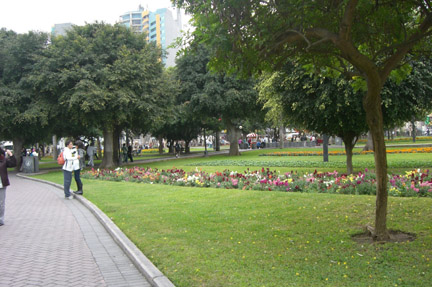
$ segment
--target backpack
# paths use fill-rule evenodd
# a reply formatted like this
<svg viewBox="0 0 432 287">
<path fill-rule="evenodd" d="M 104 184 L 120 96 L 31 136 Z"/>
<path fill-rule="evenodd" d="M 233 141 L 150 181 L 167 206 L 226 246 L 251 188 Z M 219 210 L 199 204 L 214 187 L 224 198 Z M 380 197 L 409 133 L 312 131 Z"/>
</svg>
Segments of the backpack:
<svg viewBox="0 0 432 287">
<path fill-rule="evenodd" d="M 57 163 L 60 165 L 64 165 L 65 161 L 63 154 L 63 152 L 61 152 L 57 158 Z"/>
</svg>

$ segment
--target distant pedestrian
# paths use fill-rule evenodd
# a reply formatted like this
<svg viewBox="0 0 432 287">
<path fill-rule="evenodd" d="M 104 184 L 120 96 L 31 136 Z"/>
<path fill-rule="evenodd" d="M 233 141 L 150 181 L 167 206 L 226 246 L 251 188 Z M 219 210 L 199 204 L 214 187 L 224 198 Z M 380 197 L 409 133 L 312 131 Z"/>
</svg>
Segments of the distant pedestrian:
<svg viewBox="0 0 432 287">
<path fill-rule="evenodd" d="M 73 194 L 70 193 L 70 189 L 72 178 L 72 174 L 75 170 L 79 170 L 79 159 L 80 157 L 76 148 L 71 140 L 67 140 L 66 145 L 63 152 L 63 156 L 65 160 L 65 162 L 62 169 L 63 169 L 64 179 L 64 188 L 65 198 L 68 199 L 73 199 Z"/>
<path fill-rule="evenodd" d="M 128 157 L 127 153 L 128 151 L 128 150 L 125 143 L 124 143 L 121 149 L 123 158 L 123 162 L 127 163 Z"/>
<path fill-rule="evenodd" d="M 180 157 L 181 149 L 181 145 L 178 141 L 175 146 L 175 153 L 177 158 Z"/>
<path fill-rule="evenodd" d="M 131 145 L 129 145 L 127 149 L 127 157 L 131 160 L 129 161 L 133 162 L 133 159 L 132 154 L 133 150 Z"/>
<path fill-rule="evenodd" d="M 94 146 L 92 142 L 91 142 L 89 146 L 87 148 L 87 154 L 89 157 L 88 166 L 94 167 L 94 157 L 96 154 L 96 148 Z"/>
<path fill-rule="evenodd" d="M 10 185 L 7 172 L 7 168 L 16 166 L 16 159 L 15 157 L 10 150 L 3 150 L 3 148 L 0 148 L 0 226 L 4 225 L 5 203 L 6 191 L 6 187 Z"/>
</svg>

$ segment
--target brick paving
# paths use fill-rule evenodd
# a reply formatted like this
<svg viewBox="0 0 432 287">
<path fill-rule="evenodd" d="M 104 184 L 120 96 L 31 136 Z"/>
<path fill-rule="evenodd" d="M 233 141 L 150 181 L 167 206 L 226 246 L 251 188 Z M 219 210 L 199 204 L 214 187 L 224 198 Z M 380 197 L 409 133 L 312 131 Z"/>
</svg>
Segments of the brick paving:
<svg viewBox="0 0 432 287">
<path fill-rule="evenodd" d="M 6 199 L 5 225 L 0 227 L 0 286 L 116 286 L 151 286 L 145 278 L 137 269 L 91 212 L 76 200 L 65 200 L 63 191 L 53 186 L 21 178 L 10 173 L 11 186 L 7 188 Z"/>
</svg>

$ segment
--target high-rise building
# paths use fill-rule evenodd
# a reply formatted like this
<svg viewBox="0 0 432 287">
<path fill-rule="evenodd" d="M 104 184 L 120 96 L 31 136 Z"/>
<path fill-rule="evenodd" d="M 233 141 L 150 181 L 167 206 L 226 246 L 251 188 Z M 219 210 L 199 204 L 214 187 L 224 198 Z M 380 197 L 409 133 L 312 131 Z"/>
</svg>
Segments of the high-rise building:
<svg viewBox="0 0 432 287">
<path fill-rule="evenodd" d="M 147 34 L 147 40 L 150 42 L 156 42 L 167 54 L 165 59 L 163 59 L 165 66 L 170 67 L 175 65 L 175 59 L 178 48 L 167 48 L 173 43 L 178 36 L 180 38 L 182 26 L 180 9 L 177 9 L 177 19 L 174 19 L 171 10 L 164 8 L 159 9 L 154 12 L 144 9 L 139 5 L 138 11 L 128 12 L 120 16 L 120 22 L 127 27 L 132 29 L 137 32 L 142 32 Z"/>
<path fill-rule="evenodd" d="M 127 12 L 120 16 L 120 23 L 131 29 L 136 32 L 142 32 L 143 26 L 142 27 L 144 9 L 140 4 L 137 11 L 133 11 Z"/>
<path fill-rule="evenodd" d="M 72 29 L 73 24 L 71 23 L 64 23 L 60 24 L 56 24 L 52 27 L 51 32 L 51 34 L 53 37 L 61 35 L 64 36 L 68 30 Z"/>
</svg>

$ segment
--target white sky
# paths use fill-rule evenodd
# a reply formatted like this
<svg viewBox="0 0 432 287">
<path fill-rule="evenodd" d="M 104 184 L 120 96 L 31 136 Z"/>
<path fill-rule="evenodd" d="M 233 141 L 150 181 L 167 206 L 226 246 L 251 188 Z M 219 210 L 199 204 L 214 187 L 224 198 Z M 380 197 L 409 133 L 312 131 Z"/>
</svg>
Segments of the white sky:
<svg viewBox="0 0 432 287">
<path fill-rule="evenodd" d="M 170 0 L 0 0 L 0 29 L 5 28 L 20 33 L 25 33 L 31 30 L 35 31 L 50 32 L 53 24 L 70 23 L 77 25 L 83 25 L 86 23 L 92 23 L 96 21 L 103 21 L 106 23 L 115 24 L 118 20 L 120 15 L 126 12 L 138 10 L 140 3 L 145 9 L 147 6 L 150 11 L 154 11 L 159 8 L 168 8 L 172 7 Z M 186 19 L 182 16 L 182 24 L 186 24 Z M 172 14 L 176 19 L 176 13 Z"/>
</svg>

